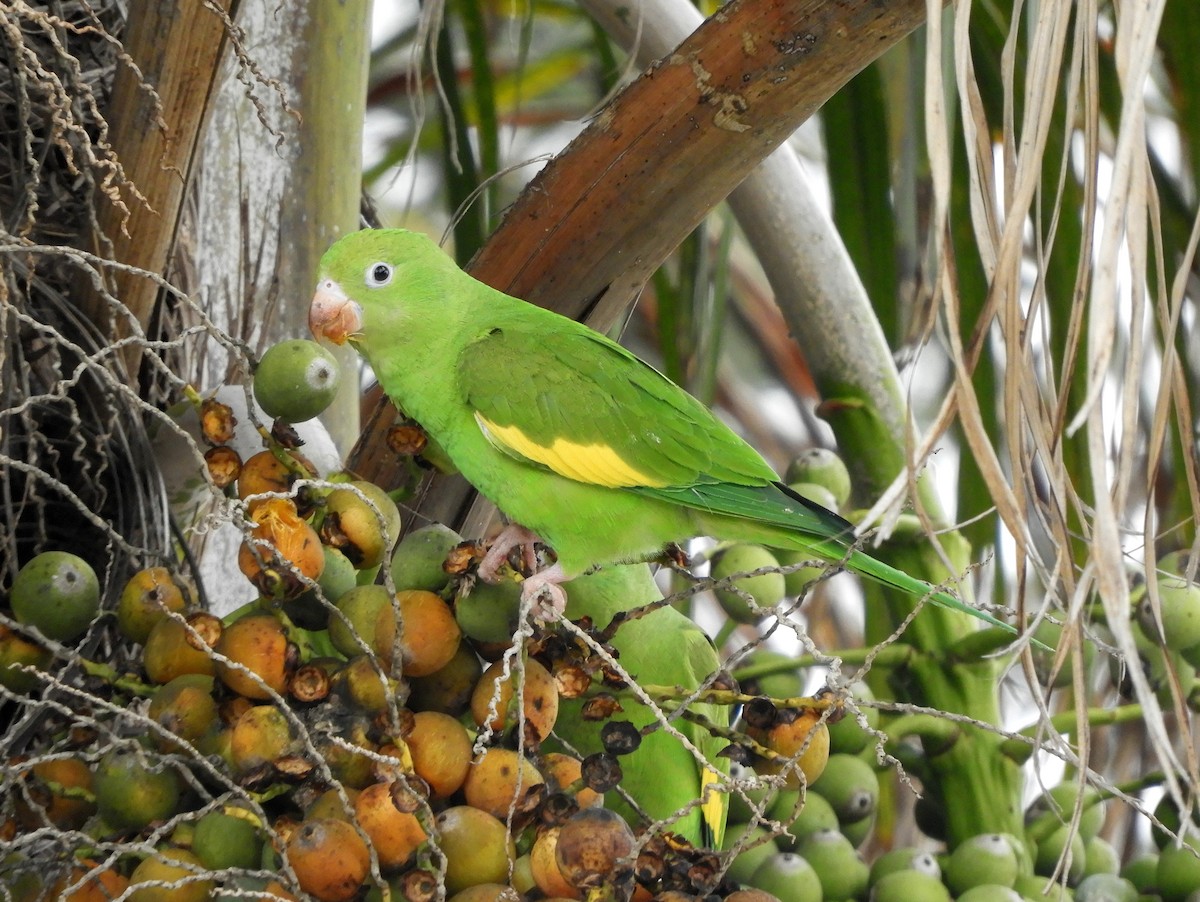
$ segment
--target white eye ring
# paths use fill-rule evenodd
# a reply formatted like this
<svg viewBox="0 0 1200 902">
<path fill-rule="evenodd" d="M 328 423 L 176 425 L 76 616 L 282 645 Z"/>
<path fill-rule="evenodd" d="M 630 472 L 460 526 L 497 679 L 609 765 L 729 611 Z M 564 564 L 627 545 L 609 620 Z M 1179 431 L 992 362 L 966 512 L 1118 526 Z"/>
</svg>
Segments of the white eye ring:
<svg viewBox="0 0 1200 902">
<path fill-rule="evenodd" d="M 366 270 L 364 280 L 367 286 L 376 288 L 385 286 L 391 282 L 394 274 L 394 267 L 381 261 L 370 264 Z"/>
</svg>

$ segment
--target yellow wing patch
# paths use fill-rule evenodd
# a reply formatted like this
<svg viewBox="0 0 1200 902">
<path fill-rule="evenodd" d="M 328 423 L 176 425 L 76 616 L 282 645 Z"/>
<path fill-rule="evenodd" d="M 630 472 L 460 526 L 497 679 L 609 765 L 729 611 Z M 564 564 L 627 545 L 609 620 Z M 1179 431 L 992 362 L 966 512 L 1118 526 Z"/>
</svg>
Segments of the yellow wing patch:
<svg viewBox="0 0 1200 902">
<path fill-rule="evenodd" d="M 701 807 L 702 819 L 705 829 L 711 834 L 709 838 L 714 848 L 721 848 L 725 828 L 727 796 L 716 788 L 721 779 L 721 775 L 707 765 L 703 770 L 701 778 L 702 792 L 701 796 L 702 802 Z"/>
<path fill-rule="evenodd" d="M 620 457 L 612 447 L 600 444 L 583 445 L 559 437 L 549 446 L 541 445 L 532 440 L 516 426 L 499 426 L 476 412 L 475 418 L 491 442 L 508 452 L 541 464 L 560 475 L 580 482 L 612 488 L 639 486 L 664 487 L 667 483 L 654 478 L 632 466 Z"/>
</svg>

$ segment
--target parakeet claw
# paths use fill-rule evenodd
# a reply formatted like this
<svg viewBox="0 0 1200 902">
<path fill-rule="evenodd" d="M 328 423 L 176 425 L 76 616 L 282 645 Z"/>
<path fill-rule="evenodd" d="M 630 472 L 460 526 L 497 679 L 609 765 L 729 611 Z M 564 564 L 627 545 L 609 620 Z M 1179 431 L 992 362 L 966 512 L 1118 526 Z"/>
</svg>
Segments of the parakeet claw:
<svg viewBox="0 0 1200 902">
<path fill-rule="evenodd" d="M 517 524 L 510 524 L 504 528 L 494 540 L 482 560 L 478 569 L 479 575 L 486 583 L 499 581 L 501 568 L 506 564 L 510 553 L 515 548 L 520 547 L 522 552 L 522 561 L 527 572 L 532 573 L 538 569 L 534 544 L 540 539 L 534 532 Z"/>
<path fill-rule="evenodd" d="M 564 612 L 567 601 L 566 594 L 560 584 L 566 578 L 561 566 L 557 563 L 526 578 L 522 584 L 522 600 L 524 604 L 532 606 L 534 620 L 545 621 L 554 620 Z"/>
</svg>

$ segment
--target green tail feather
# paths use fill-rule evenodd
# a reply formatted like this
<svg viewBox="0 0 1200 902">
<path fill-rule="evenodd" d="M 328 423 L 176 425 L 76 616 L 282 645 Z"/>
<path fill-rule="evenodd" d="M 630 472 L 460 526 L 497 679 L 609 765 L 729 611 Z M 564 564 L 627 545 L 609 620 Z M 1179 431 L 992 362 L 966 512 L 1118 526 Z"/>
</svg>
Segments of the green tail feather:
<svg viewBox="0 0 1200 902">
<path fill-rule="evenodd" d="M 745 539 L 779 547 L 793 547 L 819 558 L 841 564 L 851 571 L 944 608 L 962 613 L 1015 634 L 1015 627 L 965 603 L 952 595 L 854 548 L 853 525 L 835 513 L 798 495 L 782 483 L 759 486 L 748 486 L 729 483 L 716 483 L 682 488 L 636 488 L 632 491 L 712 515 L 716 538 Z"/>
</svg>

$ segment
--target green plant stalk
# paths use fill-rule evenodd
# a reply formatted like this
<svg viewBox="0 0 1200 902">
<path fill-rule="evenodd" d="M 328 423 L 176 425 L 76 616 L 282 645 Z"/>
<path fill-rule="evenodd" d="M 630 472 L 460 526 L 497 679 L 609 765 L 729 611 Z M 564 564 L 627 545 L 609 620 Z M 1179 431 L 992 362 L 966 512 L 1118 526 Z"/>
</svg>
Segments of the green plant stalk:
<svg viewBox="0 0 1200 902">
<path fill-rule="evenodd" d="M 1141 721 L 1145 715 L 1141 705 L 1130 704 L 1114 708 L 1088 708 L 1087 713 L 1087 726 L 1096 727 Z M 1020 735 L 1029 738 L 1029 743 L 1014 738 L 1006 740 L 1002 743 L 1000 751 L 1018 763 L 1024 763 L 1038 749 L 1034 742 L 1042 729 L 1036 724 L 1021 731 Z M 1077 733 L 1079 724 L 1075 710 L 1060 712 L 1051 718 L 1049 730 L 1066 734 L 1072 736 Z"/>
<path fill-rule="evenodd" d="M 976 631 L 968 617 L 927 605 L 915 614 L 902 636 L 915 649 L 904 664 L 886 673 L 886 685 L 874 669 L 868 679 L 877 695 L 972 718 L 981 724 L 956 722 L 938 730 L 923 720 L 912 719 L 910 725 L 922 739 L 926 764 L 925 784 L 938 797 L 955 801 L 945 806 L 946 840 L 951 849 L 972 836 L 987 832 L 1010 832 L 1020 836 L 1022 781 L 1019 764 L 1000 751 L 1005 739 L 985 726 L 1001 724 L 998 690 L 1001 663 L 990 657 L 961 657 L 947 653 L 951 648 L 968 646 Z M 936 583 L 965 568 L 969 552 L 966 542 L 954 532 L 940 537 L 951 569 L 921 536 L 917 523 L 901 524 L 890 543 L 878 551 L 880 559 Z M 913 609 L 910 600 L 887 596 L 881 587 L 865 586 L 868 608 L 866 644 L 870 647 L 888 639 L 895 626 Z M 891 616 L 873 616 L 878 610 L 887 610 Z"/>
<path fill-rule="evenodd" d="M 951 850 L 972 836 L 992 832 L 1005 832 L 1020 836 L 1023 825 L 1021 801 L 1022 781 L 1019 765 L 1001 752 L 1003 738 L 985 727 L 956 722 L 957 737 L 947 745 L 927 744 L 928 782 L 933 781 L 941 798 L 954 803 L 945 805 L 946 841 Z M 997 692 L 998 674 L 996 665 L 990 661 L 946 665 L 937 655 L 916 657 L 910 666 L 909 674 L 927 704 L 940 710 L 968 715 L 987 724 L 999 724 L 1000 716 Z"/>
</svg>

